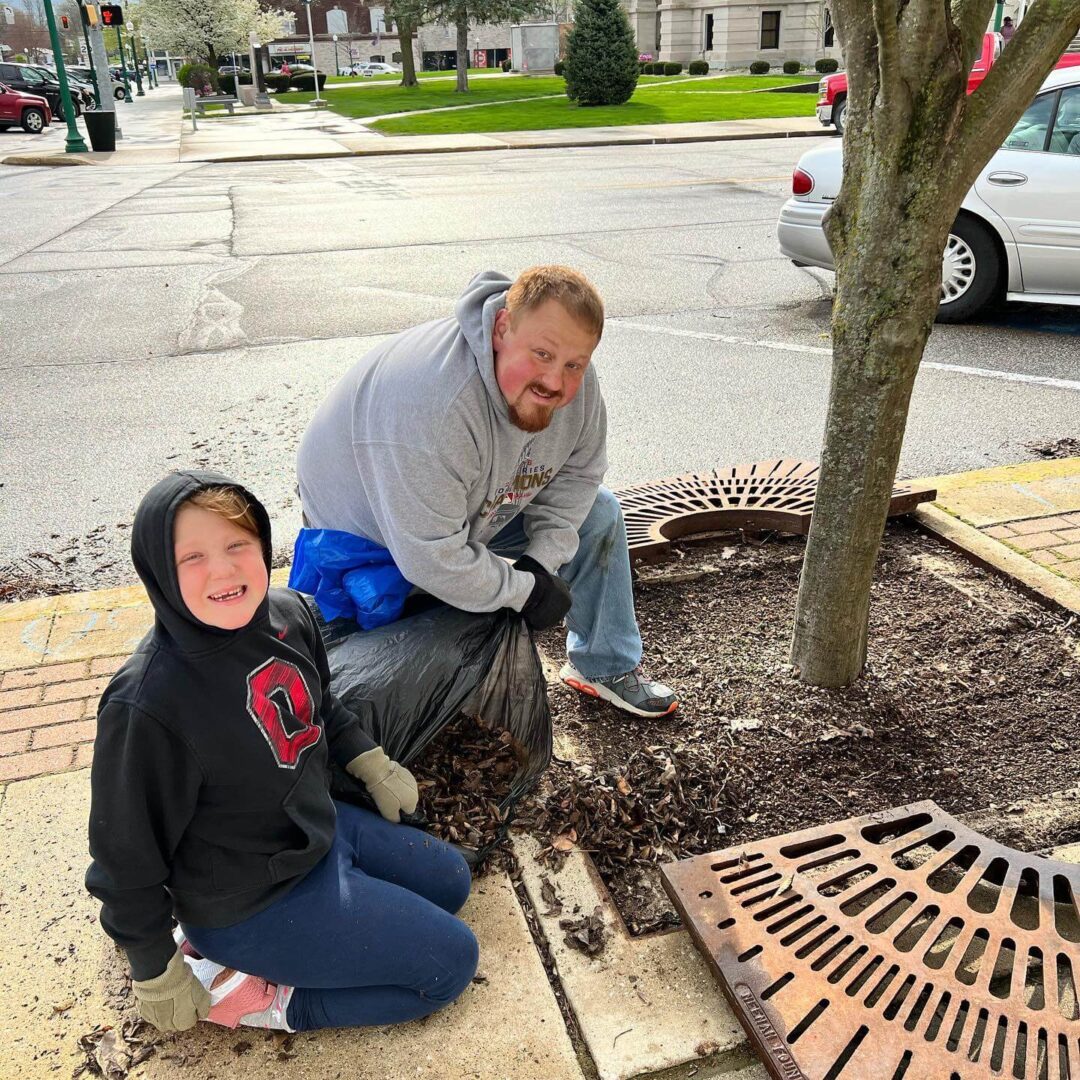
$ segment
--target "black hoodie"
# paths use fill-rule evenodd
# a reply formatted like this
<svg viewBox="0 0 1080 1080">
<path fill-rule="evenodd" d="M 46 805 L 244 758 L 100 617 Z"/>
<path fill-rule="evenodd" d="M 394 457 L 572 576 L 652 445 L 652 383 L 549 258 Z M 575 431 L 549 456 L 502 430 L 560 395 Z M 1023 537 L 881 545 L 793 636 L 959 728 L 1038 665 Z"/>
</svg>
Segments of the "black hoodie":
<svg viewBox="0 0 1080 1080">
<path fill-rule="evenodd" d="M 212 472 L 180 472 L 163 478 L 141 501 L 133 526 L 131 557 L 155 609 L 155 626 L 111 681 L 100 701 L 91 780 L 90 864 L 85 885 L 103 904 L 101 923 L 108 934 L 125 949 L 135 980 L 160 975 L 174 951 L 170 916 L 197 926 L 218 927 L 235 924 L 264 908 L 298 883 L 329 849 L 335 828 L 335 809 L 328 790 L 328 752 L 342 765 L 375 746 L 363 723 L 331 695 L 326 654 L 312 615 L 298 593 L 272 588 L 249 623 L 238 631 L 213 628 L 195 618 L 181 597 L 173 551 L 173 522 L 180 504 L 203 487 L 233 485 L 252 503 L 269 571 L 271 550 L 269 517 L 263 507 L 247 490 Z"/>
</svg>

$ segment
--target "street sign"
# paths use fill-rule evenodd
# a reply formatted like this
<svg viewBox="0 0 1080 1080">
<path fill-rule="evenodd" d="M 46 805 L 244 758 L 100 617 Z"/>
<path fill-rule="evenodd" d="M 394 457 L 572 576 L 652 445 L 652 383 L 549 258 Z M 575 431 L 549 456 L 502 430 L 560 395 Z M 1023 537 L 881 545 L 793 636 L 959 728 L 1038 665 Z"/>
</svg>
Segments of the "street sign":
<svg viewBox="0 0 1080 1080">
<path fill-rule="evenodd" d="M 102 5 L 100 9 L 102 22 L 104 26 L 118 27 L 122 26 L 124 21 L 123 14 L 123 8 L 119 5 Z"/>
</svg>

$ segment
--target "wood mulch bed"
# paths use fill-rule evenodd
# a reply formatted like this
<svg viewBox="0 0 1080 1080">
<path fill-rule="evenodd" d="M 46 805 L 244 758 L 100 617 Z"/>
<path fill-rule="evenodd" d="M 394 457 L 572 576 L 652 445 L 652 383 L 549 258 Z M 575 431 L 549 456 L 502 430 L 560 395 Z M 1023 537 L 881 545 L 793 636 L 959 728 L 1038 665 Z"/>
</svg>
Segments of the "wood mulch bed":
<svg viewBox="0 0 1080 1080">
<path fill-rule="evenodd" d="M 1052 613 L 903 521 L 888 528 L 873 589 L 867 669 L 856 685 L 835 691 L 799 683 L 787 660 L 804 541 L 790 538 L 758 543 L 728 539 L 681 547 L 666 564 L 641 569 L 635 593 L 648 673 L 676 687 L 684 702 L 676 715 L 658 720 L 636 719 L 554 683 L 550 686 L 557 759 L 518 819 L 547 845 L 544 857 L 556 865 L 575 844 L 590 853 L 632 933 L 645 933 L 678 923 L 659 885 L 658 866 L 665 861 L 926 798 L 956 814 L 1072 787 L 1080 764 L 1080 641 L 1074 621 Z M 541 641 L 545 652 L 560 666 L 565 655 L 562 635 L 550 632 Z"/>
</svg>

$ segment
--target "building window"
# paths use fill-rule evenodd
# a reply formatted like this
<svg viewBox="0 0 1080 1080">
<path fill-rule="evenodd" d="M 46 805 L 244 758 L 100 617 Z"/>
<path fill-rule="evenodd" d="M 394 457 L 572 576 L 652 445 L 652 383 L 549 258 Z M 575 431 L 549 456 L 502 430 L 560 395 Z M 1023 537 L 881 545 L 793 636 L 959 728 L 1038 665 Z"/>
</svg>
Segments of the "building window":
<svg viewBox="0 0 1080 1080">
<path fill-rule="evenodd" d="M 282 17 L 281 24 L 281 37 L 288 37 L 296 35 L 296 16 L 286 12 Z"/>
<path fill-rule="evenodd" d="M 824 28 L 823 35 L 823 47 L 827 49 L 833 47 L 835 42 L 835 30 L 830 10 L 826 5 L 823 9 L 823 24 Z"/>
<path fill-rule="evenodd" d="M 704 51 L 708 52 L 713 49 L 714 26 L 714 15 L 708 12 L 705 16 Z"/>
<path fill-rule="evenodd" d="M 781 15 L 780 11 L 762 11 L 761 18 L 760 49 L 765 50 L 778 50 L 780 46 L 780 21 Z"/>
<path fill-rule="evenodd" d="M 374 54 L 369 57 L 369 62 L 376 63 L 385 63 L 385 54 Z"/>
</svg>

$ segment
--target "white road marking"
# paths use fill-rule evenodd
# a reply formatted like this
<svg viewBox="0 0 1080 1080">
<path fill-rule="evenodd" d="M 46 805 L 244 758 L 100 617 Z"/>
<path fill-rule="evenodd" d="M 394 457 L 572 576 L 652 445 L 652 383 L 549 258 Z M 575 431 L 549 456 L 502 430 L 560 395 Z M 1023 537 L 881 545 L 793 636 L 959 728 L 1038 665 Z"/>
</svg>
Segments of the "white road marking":
<svg viewBox="0 0 1080 1080">
<path fill-rule="evenodd" d="M 832 348 L 733 336 L 617 320 L 608 320 L 606 327 L 633 329 L 645 332 L 781 351 L 827 356 L 832 356 Z M 1060 379 L 1049 377 L 923 360 L 920 367 L 984 378 L 1046 386 L 1058 389 L 1080 391 L 1080 381 Z"/>
</svg>

